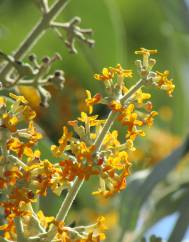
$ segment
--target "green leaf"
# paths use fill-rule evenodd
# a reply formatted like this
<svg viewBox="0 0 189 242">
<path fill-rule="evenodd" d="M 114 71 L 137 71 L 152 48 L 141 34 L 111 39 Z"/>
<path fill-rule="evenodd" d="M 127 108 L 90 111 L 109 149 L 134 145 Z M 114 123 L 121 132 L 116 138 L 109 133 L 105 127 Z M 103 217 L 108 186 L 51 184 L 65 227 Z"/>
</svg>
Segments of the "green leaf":
<svg viewBox="0 0 189 242">
<path fill-rule="evenodd" d="M 140 231 L 137 235 L 137 237 L 136 241 L 138 241 L 144 235 L 146 231 L 150 228 L 157 222 L 163 218 L 174 213 L 179 212 L 182 207 L 183 202 L 184 202 L 189 195 L 189 182 L 181 183 L 183 184 L 178 185 L 179 181 L 176 179 L 173 185 L 172 183 L 168 189 L 167 187 L 167 183 L 163 186 L 159 187 L 159 188 L 156 193 L 159 195 L 158 197 L 154 196 L 150 199 L 153 200 L 153 209 L 150 209 L 150 211 L 147 207 L 145 211 L 147 219 L 140 229 Z M 176 240 L 179 241 L 181 240 Z"/>
<path fill-rule="evenodd" d="M 162 242 L 162 239 L 161 238 L 154 235 L 153 234 L 150 238 L 149 242 Z M 148 239 L 147 241 L 144 237 L 141 241 L 142 242 L 148 242 Z"/>
<path fill-rule="evenodd" d="M 134 230 L 136 226 L 141 209 L 143 205 L 148 199 L 154 189 L 158 183 L 162 182 L 173 168 L 177 165 L 181 158 L 186 154 L 189 149 L 189 138 L 187 138 L 185 142 L 172 153 L 167 157 L 158 163 L 146 177 L 142 180 L 138 179 L 139 180 L 134 180 L 129 183 L 126 191 L 122 193 L 121 197 L 120 212 L 120 224 L 122 229 L 121 238 L 125 232 Z"/>
<path fill-rule="evenodd" d="M 187 193 L 184 198 L 180 204 L 179 208 L 180 212 L 179 216 L 171 234 L 169 238 L 168 242 L 175 242 L 182 241 L 186 232 L 188 228 L 189 220 L 189 211 L 188 206 L 189 196 L 189 192 L 187 189 Z"/>
</svg>

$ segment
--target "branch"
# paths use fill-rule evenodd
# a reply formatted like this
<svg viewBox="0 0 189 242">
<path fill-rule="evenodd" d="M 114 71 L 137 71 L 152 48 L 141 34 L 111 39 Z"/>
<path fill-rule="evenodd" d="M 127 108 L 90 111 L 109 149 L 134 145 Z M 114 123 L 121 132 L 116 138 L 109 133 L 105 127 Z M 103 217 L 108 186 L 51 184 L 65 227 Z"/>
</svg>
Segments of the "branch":
<svg viewBox="0 0 189 242">
<path fill-rule="evenodd" d="M 85 43 L 91 47 L 93 46 L 95 42 L 91 39 L 87 37 L 92 35 L 92 29 L 82 29 L 78 26 L 81 22 L 81 19 L 78 17 L 73 17 L 69 22 L 63 23 L 56 22 L 52 22 L 50 26 L 53 28 L 60 38 L 61 39 L 63 39 L 65 44 L 71 53 L 77 53 L 77 51 L 74 44 L 76 38 Z M 66 38 L 64 41 L 64 38 L 61 32 L 62 30 L 66 31 Z"/>
<path fill-rule="evenodd" d="M 42 18 L 36 25 L 26 38 L 21 44 L 20 46 L 15 52 L 13 56 L 16 60 L 23 58 L 26 54 L 36 43 L 43 35 L 49 27 L 51 21 L 56 18 L 56 17 L 66 6 L 70 0 L 57 0 L 57 1 L 50 9 L 46 14 L 44 14 Z M 0 74 L 0 78 L 1 80 L 5 80 L 6 75 L 12 70 L 12 66 L 9 62 L 2 70 Z"/>
</svg>

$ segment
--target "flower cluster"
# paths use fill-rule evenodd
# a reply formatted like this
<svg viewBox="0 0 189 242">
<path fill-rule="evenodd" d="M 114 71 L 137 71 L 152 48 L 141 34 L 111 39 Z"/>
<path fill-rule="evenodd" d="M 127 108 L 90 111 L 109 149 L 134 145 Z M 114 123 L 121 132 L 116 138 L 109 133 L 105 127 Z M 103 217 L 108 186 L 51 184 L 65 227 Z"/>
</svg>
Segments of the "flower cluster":
<svg viewBox="0 0 189 242">
<path fill-rule="evenodd" d="M 98 93 L 92 97 L 90 90 L 86 91 L 87 97 L 85 101 L 89 114 L 82 112 L 78 119 L 67 122 L 74 132 L 69 131 L 67 126 L 63 126 L 63 133 L 57 144 L 51 146 L 52 153 L 58 162 L 51 161 L 41 158 L 41 152 L 35 148 L 42 136 L 37 130 L 33 121 L 36 115 L 24 97 L 10 94 L 12 101 L 4 97 L 0 98 L 1 151 L 0 164 L 0 188 L 4 194 L 0 204 L 4 211 L 6 219 L 5 225 L 0 226 L 0 230 L 4 231 L 3 237 L 10 241 L 21 241 L 25 237 L 33 239 L 37 233 L 38 238 L 44 238 L 48 241 L 83 242 L 97 242 L 105 239 L 104 231 L 106 228 L 103 217 L 98 218 L 96 223 L 92 225 L 71 227 L 66 225 L 64 221 L 71 204 L 83 182 L 93 176 L 99 177 L 99 184 L 97 190 L 92 192 L 93 195 L 101 195 L 106 198 L 116 194 L 126 187 L 126 179 L 130 172 L 131 163 L 129 154 L 135 150 L 134 142 L 138 136 L 145 136 L 144 126 L 152 127 L 154 118 L 158 113 L 152 110 L 151 94 L 144 91 L 144 87 L 154 86 L 164 90 L 171 96 L 175 86 L 168 78 L 168 71 L 162 73 L 152 70 L 155 64 L 155 60 L 150 58 L 150 54 L 156 54 L 157 50 L 149 50 L 142 48 L 135 54 L 143 55 L 143 59 L 136 61 L 137 69 L 140 79 L 135 85 L 129 84 L 129 79 L 134 76 L 133 71 L 125 69 L 119 64 L 115 67 L 104 68 L 101 74 L 95 74 L 94 78 L 104 83 L 107 96 Z M 36 202 L 40 196 L 46 196 L 50 188 L 56 195 L 60 195 L 64 188 L 68 189 L 67 195 L 56 217 L 46 217 L 41 210 L 37 214 L 33 211 L 32 204 Z M 92 114 L 95 104 L 103 104 L 111 111 L 106 119 L 100 119 L 98 115 Z M 125 133 L 125 140 L 120 140 L 118 130 L 110 130 L 115 121 L 121 125 Z M 32 223 L 33 230 L 29 229 Z"/>
</svg>

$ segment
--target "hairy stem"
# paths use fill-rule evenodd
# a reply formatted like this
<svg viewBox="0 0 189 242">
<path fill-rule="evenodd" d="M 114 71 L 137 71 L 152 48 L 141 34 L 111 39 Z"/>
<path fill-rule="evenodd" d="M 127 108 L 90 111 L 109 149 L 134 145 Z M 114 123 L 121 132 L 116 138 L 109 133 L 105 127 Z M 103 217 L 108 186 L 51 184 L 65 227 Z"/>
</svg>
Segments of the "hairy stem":
<svg viewBox="0 0 189 242">
<path fill-rule="evenodd" d="M 45 230 L 40 223 L 40 222 L 36 214 L 33 209 L 31 202 L 29 205 L 28 203 L 28 208 L 31 212 L 32 213 L 31 220 L 34 227 L 41 233 L 45 233 L 46 231 Z"/>
<path fill-rule="evenodd" d="M 110 129 L 116 119 L 118 115 L 118 113 L 116 112 L 111 111 L 109 114 L 109 115 L 104 125 L 102 130 L 99 135 L 95 141 L 94 146 L 95 144 L 95 151 L 93 152 L 97 152 L 100 151 L 103 141 L 106 135 Z"/>
<path fill-rule="evenodd" d="M 51 22 L 66 6 L 70 0 L 57 0 L 55 4 L 44 14 L 42 18 L 36 25 L 26 38 L 21 44 L 18 49 L 17 49 L 13 55 L 13 57 L 17 60 L 23 58 L 27 52 L 28 51 L 31 49 L 47 30 Z M 11 63 L 9 63 L 1 70 L 0 77 L 1 80 L 5 80 L 6 75 L 12 70 L 12 67 Z"/>
<path fill-rule="evenodd" d="M 24 242 L 25 240 L 23 228 L 22 222 L 20 217 L 15 217 L 14 221 L 15 223 L 17 238 L 17 242 Z"/>
<path fill-rule="evenodd" d="M 56 216 L 56 221 L 64 221 L 75 199 L 84 181 L 84 178 L 83 180 L 79 180 L 79 178 L 77 177 L 74 182 L 71 188 L 67 194 L 67 195 L 64 200 Z M 56 234 L 56 226 L 52 226 L 50 231 L 48 233 L 48 238 L 50 242 L 55 236 Z"/>
</svg>

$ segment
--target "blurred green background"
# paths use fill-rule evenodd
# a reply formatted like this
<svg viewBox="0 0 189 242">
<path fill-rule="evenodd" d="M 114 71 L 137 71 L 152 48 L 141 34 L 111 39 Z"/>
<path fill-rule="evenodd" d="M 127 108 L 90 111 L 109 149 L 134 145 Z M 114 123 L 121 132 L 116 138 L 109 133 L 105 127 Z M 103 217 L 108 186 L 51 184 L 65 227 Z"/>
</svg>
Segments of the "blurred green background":
<svg viewBox="0 0 189 242">
<path fill-rule="evenodd" d="M 136 193 L 128 194 L 142 183 L 149 173 L 145 173 L 143 178 L 138 179 L 139 168 L 145 168 L 145 172 L 152 172 L 158 165 L 153 168 L 153 164 L 159 164 L 159 159 L 163 159 L 167 155 L 187 136 L 189 115 L 188 109 L 189 99 L 188 93 L 189 89 L 189 1 L 185 0 L 99 0 L 92 1 L 86 0 L 78 1 L 72 1 L 60 15 L 57 19 L 68 22 L 73 16 L 80 16 L 82 20 L 81 26 L 85 28 L 92 28 L 94 32 L 93 37 L 96 42 L 95 47 L 91 49 L 82 43 L 76 42 L 77 55 L 69 54 L 63 43 L 52 30 L 48 31 L 32 50 L 29 54 L 36 53 L 40 60 L 45 55 L 51 56 L 58 51 L 62 55 L 63 61 L 56 64 L 52 68 L 64 69 L 66 79 L 65 88 L 61 91 L 51 90 L 53 96 L 48 109 L 40 108 L 38 122 L 47 134 L 46 143 L 41 144 L 45 157 L 49 155 L 47 144 L 51 142 L 56 142 L 62 131 L 62 125 L 78 116 L 81 109 L 85 89 L 90 89 L 92 93 L 103 92 L 100 82 L 94 81 L 93 74 L 100 71 L 104 66 L 113 66 L 119 63 L 128 69 L 134 69 L 135 50 L 144 47 L 150 49 L 158 49 L 156 69 L 160 71 L 169 70 L 176 86 L 173 98 L 167 97 L 164 92 L 152 91 L 154 107 L 160 114 L 155 123 L 156 128 L 152 130 L 147 141 L 139 144 L 147 152 L 150 165 L 146 167 L 141 160 L 144 156 L 140 156 L 140 161 L 133 167 L 133 176 L 128 184 L 128 191 L 120 196 L 113 198 L 111 202 L 95 200 L 91 198 L 90 191 L 96 181 L 92 181 L 83 188 L 75 204 L 75 211 L 80 211 L 76 220 L 85 221 L 87 217 L 93 218 L 97 212 L 107 214 L 112 222 L 112 229 L 117 230 L 112 240 L 108 237 L 107 241 L 122 241 L 135 241 L 133 234 L 136 230 L 136 221 L 144 221 L 140 219 L 139 212 L 134 215 L 135 219 L 131 226 L 125 227 L 124 223 L 131 223 L 125 215 L 131 216 L 124 212 L 129 203 L 126 198 L 129 196 L 135 198 Z M 31 0 L 0 0 L 0 49 L 9 54 L 14 51 L 40 18 L 40 13 Z M 181 170 L 172 170 L 177 165 L 175 161 L 163 178 L 159 178 L 158 185 L 162 189 L 168 190 L 172 184 L 169 179 L 173 179 L 176 185 L 182 183 Z M 51 193 L 48 198 L 42 199 L 41 204 L 47 214 L 53 214 L 57 210 L 62 198 L 56 200 L 53 207 L 49 201 L 55 199 Z M 144 231 L 148 230 L 150 226 L 166 215 L 175 213 L 178 209 L 178 203 L 171 212 L 166 214 L 167 208 L 163 208 L 164 214 L 151 222 Z M 187 153 L 184 149 L 189 144 L 185 142 L 181 147 L 183 152 L 177 153 L 168 159 L 179 161 L 183 155 Z M 146 206 L 150 206 L 152 216 L 157 199 L 161 199 L 155 194 L 149 201 Z M 96 110 L 102 116 L 106 116 L 106 110 L 100 108 Z M 184 172 L 188 171 L 187 164 L 187 158 L 182 165 Z M 76 216 L 74 212 L 70 214 L 70 222 Z M 188 184 L 187 176 L 183 182 Z M 178 185 L 175 191 L 181 189 Z M 187 228 L 180 234 L 185 234 Z M 161 233 L 161 228 L 155 232 Z M 126 230 L 126 237 L 123 236 Z M 164 236 L 168 237 L 165 231 Z M 188 218 L 184 220 L 189 222 Z"/>
</svg>

